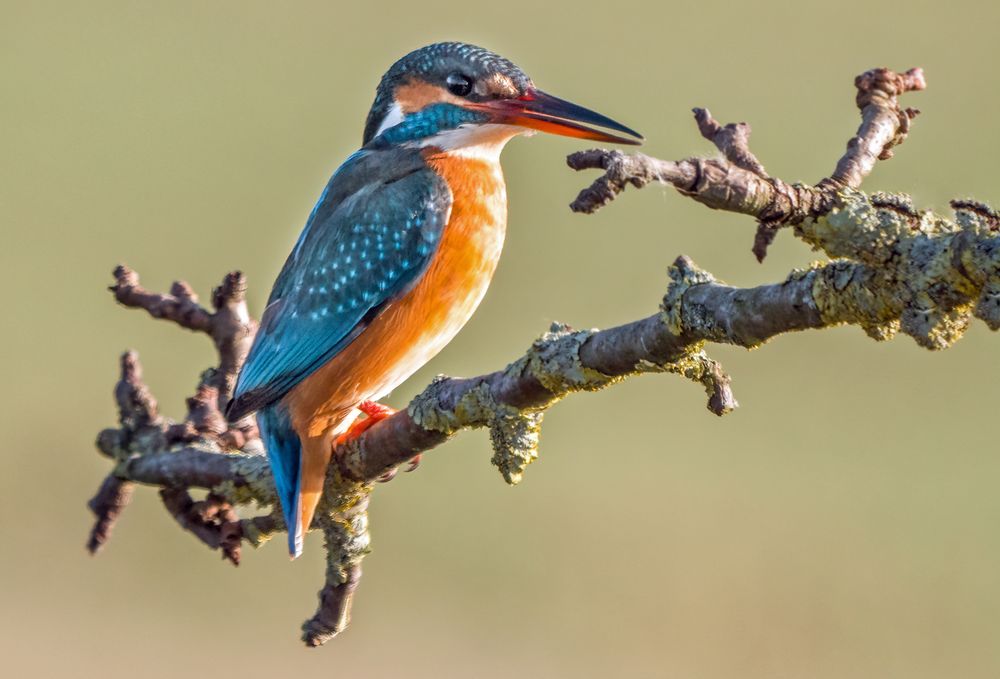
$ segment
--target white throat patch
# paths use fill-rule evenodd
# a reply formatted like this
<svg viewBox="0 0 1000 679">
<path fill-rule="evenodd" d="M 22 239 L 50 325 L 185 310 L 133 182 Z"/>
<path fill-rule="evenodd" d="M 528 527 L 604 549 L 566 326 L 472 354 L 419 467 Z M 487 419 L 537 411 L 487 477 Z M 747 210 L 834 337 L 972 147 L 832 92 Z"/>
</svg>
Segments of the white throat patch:
<svg viewBox="0 0 1000 679">
<path fill-rule="evenodd" d="M 517 126 L 493 123 L 476 125 L 465 125 L 419 140 L 420 147 L 436 147 L 452 156 L 459 156 L 497 162 L 500 154 L 507 142 L 515 136 L 531 132 Z"/>
</svg>

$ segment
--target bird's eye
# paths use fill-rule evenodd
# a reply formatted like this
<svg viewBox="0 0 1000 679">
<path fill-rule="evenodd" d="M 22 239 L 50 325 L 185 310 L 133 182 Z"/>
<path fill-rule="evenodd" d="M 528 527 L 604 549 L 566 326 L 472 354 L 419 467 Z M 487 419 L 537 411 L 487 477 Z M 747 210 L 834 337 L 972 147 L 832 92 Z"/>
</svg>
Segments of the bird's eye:
<svg viewBox="0 0 1000 679">
<path fill-rule="evenodd" d="M 472 79 L 467 76 L 460 73 L 452 73 L 447 76 L 446 81 L 447 88 L 450 93 L 454 95 L 463 97 L 467 95 L 471 92 L 473 86 Z"/>
</svg>

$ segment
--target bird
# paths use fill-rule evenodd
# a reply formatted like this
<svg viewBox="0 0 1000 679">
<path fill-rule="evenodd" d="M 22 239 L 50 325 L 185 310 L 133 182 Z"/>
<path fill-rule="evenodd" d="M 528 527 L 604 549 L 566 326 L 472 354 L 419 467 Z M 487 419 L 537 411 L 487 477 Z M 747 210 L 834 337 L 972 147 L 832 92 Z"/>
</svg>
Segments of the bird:
<svg viewBox="0 0 1000 679">
<path fill-rule="evenodd" d="M 626 144 L 642 143 L 639 133 L 607 117 L 539 90 L 528 76 L 512 62 L 484 48 L 461 42 L 443 42 L 422 47 L 397 60 L 381 79 L 365 123 L 361 148 L 346 159 L 327 183 L 275 281 L 226 413 L 231 423 L 255 413 L 288 531 L 288 549 L 292 560 L 300 555 L 321 495 L 333 448 L 395 412 L 378 402 L 446 346 L 471 317 L 484 296 L 500 257 L 507 221 L 507 195 L 498 156 L 514 136 L 540 131 L 588 140 Z"/>
</svg>

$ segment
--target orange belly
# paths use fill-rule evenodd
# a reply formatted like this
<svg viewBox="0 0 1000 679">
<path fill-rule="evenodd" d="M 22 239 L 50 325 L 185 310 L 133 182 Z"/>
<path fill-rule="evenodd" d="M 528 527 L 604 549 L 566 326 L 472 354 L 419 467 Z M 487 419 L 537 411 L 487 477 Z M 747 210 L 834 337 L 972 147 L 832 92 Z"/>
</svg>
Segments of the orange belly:
<svg viewBox="0 0 1000 679">
<path fill-rule="evenodd" d="M 322 482 L 331 449 L 331 437 L 346 430 L 359 413 L 355 407 L 362 401 L 380 399 L 438 353 L 469 319 L 483 297 L 497 265 L 506 227 L 506 191 L 499 162 L 440 154 L 427 157 L 428 164 L 446 180 L 453 192 L 451 213 L 440 242 L 426 272 L 410 291 L 390 303 L 352 343 L 294 388 L 285 398 L 294 427 L 303 441 L 302 494 L 318 493 L 321 489 L 308 487 Z"/>
</svg>

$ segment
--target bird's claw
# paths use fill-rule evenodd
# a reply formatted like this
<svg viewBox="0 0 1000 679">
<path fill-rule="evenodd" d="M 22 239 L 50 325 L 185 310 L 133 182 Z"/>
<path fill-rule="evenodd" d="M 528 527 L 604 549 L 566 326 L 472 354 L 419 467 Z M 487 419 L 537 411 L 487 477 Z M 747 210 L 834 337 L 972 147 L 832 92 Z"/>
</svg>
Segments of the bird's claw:
<svg viewBox="0 0 1000 679">
<path fill-rule="evenodd" d="M 400 468 L 398 466 L 390 469 L 376 479 L 377 482 L 384 483 L 392 480 L 398 473 Z M 408 465 L 403 471 L 406 472 L 411 472 L 415 470 L 419 467 L 422 455 L 418 454 L 410 459 Z"/>
<path fill-rule="evenodd" d="M 379 483 L 386 483 L 390 481 L 397 475 L 398 471 L 398 467 L 393 467 L 375 479 Z"/>
</svg>

